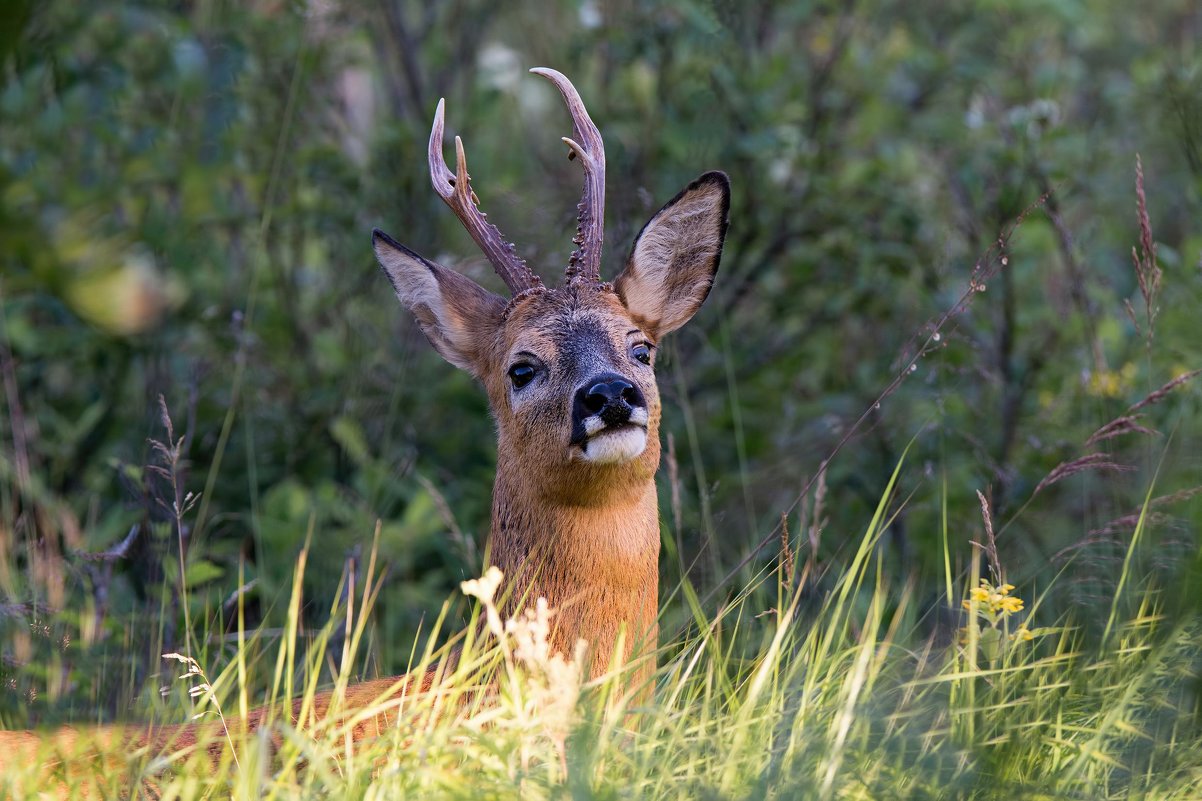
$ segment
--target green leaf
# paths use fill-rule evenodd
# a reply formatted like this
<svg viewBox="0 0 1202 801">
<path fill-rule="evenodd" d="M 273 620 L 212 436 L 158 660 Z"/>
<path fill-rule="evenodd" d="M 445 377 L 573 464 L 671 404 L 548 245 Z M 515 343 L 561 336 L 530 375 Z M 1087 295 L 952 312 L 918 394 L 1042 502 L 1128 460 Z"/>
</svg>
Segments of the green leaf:
<svg viewBox="0 0 1202 801">
<path fill-rule="evenodd" d="M 193 588 L 222 577 L 225 573 L 223 568 L 206 560 L 199 560 L 186 565 L 186 582 L 189 588 Z"/>
<path fill-rule="evenodd" d="M 371 460 L 370 450 L 362 428 L 357 420 L 344 415 L 336 418 L 330 425 L 330 433 L 333 438 L 356 464 L 363 464 Z"/>
</svg>

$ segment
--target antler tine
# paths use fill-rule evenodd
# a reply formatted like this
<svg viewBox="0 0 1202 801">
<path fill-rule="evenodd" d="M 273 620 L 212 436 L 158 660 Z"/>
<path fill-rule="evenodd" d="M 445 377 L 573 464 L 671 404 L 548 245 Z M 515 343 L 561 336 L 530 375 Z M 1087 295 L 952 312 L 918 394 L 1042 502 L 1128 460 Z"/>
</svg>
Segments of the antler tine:
<svg viewBox="0 0 1202 801">
<path fill-rule="evenodd" d="M 540 67 L 529 70 L 549 80 L 558 88 L 568 107 L 573 121 L 575 139 L 562 137 L 570 149 L 569 158 L 578 158 L 584 167 L 584 184 L 582 198 L 578 208 L 578 226 L 573 240 L 577 247 L 570 258 L 565 274 L 569 282 L 578 278 L 600 282 L 600 259 L 604 233 L 605 159 L 604 144 L 598 129 L 591 119 L 576 89 L 567 77 L 553 69 Z"/>
<path fill-rule="evenodd" d="M 436 109 L 428 147 L 428 158 L 431 181 L 435 190 L 455 213 L 513 295 L 542 286 L 541 280 L 516 253 L 514 246 L 506 241 L 497 227 L 487 221 L 486 216 L 478 207 L 479 199 L 471 188 L 463 145 L 460 137 L 455 136 L 456 156 L 456 172 L 451 172 L 444 159 L 443 150 L 445 99 L 440 99 Z"/>
</svg>

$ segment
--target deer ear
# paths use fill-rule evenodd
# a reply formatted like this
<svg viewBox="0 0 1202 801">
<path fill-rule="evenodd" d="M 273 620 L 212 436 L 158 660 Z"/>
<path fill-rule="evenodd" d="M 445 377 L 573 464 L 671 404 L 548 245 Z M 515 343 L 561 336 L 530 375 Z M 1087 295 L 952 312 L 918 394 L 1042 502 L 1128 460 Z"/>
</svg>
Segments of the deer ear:
<svg viewBox="0 0 1202 801">
<path fill-rule="evenodd" d="M 632 317 L 654 339 L 680 327 L 690 319 L 700 307 L 709 293 L 718 266 L 728 221 L 730 192 L 728 178 L 723 172 L 708 172 L 699 177 L 655 214 L 636 238 L 626 266 L 615 282 L 615 288 Z"/>
<path fill-rule="evenodd" d="M 481 378 L 486 367 L 489 343 L 493 342 L 505 304 L 504 299 L 486 290 L 467 277 L 428 261 L 377 229 L 373 233 L 373 248 L 377 259 L 392 285 L 401 303 L 414 314 L 422 331 L 433 346 L 447 361 Z"/>
</svg>

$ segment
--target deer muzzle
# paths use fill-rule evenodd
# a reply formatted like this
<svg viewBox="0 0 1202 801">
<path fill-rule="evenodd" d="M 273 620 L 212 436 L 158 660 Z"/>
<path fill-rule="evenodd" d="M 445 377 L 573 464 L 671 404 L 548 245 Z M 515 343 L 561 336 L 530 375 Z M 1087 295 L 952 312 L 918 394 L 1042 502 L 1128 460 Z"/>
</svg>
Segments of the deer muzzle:
<svg viewBox="0 0 1202 801">
<path fill-rule="evenodd" d="M 571 445 L 578 449 L 575 455 L 583 460 L 598 464 L 618 464 L 632 460 L 640 456 L 646 447 L 648 414 L 644 396 L 634 383 L 617 374 L 602 374 L 587 381 L 578 389 L 574 397 Z"/>
</svg>

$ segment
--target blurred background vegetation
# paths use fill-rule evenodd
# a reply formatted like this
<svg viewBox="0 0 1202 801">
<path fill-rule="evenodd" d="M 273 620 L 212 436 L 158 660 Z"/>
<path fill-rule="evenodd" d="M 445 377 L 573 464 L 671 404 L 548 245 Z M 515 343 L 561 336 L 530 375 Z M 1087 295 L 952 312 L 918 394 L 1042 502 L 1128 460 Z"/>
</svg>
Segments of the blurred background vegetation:
<svg viewBox="0 0 1202 801">
<path fill-rule="evenodd" d="M 862 413 L 872 410 L 789 524 L 806 561 L 832 569 L 860 534 L 899 456 L 913 437 L 888 543 L 894 569 L 943 605 L 943 536 L 960 570 L 983 535 L 976 490 L 990 497 L 1009 581 L 1043 583 L 1063 568 L 1079 588 L 1065 604 L 1110 596 L 1131 523 L 1156 475 L 1146 579 L 1179 592 L 1182 611 L 1199 579 L 1197 533 L 1202 516 L 1199 391 L 1189 382 L 1139 411 L 1138 430 L 1085 445 L 1093 432 L 1175 377 L 1202 366 L 1202 12 L 1195 0 L 918 3 L 544 0 L 532 3 L 284 0 L 85 3 L 8 0 L 0 13 L 0 717 L 9 724 L 120 717 L 160 670 L 159 654 L 180 645 L 186 618 L 212 663 L 221 664 L 240 593 L 250 626 L 278 626 L 299 550 L 311 538 L 305 609 L 312 625 L 326 624 L 346 567 L 361 565 L 377 524 L 390 576 L 375 614 L 371 672 L 403 670 L 416 631 L 462 578 L 479 574 L 487 526 L 494 439 L 482 391 L 437 356 L 396 302 L 369 252 L 372 226 L 499 291 L 500 284 L 429 185 L 424 154 L 435 102 L 445 96 L 450 132 L 463 135 L 483 208 L 545 278 L 558 274 L 568 254 L 581 178 L 559 141 L 570 125 L 555 91 L 525 69 L 551 65 L 574 79 L 608 143 L 607 272 L 614 275 L 643 221 L 696 174 L 717 167 L 733 178 L 732 225 L 714 293 L 693 323 L 666 343 L 659 369 L 669 465 L 661 473 L 665 594 L 685 572 L 712 605 L 776 561 L 777 545 L 758 550 Z M 1160 290 L 1146 301 L 1131 256 L 1142 240 L 1134 174 L 1141 154 Z M 989 249 L 993 275 L 932 344 L 930 322 L 954 306 Z M 1032 495 L 1054 467 L 1096 453 L 1098 462 Z M 925 341 L 929 351 L 878 409 L 873 402 Z M 999 251 L 999 234 L 1048 192 Z M 667 609 L 665 633 L 686 619 L 678 599 Z"/>
</svg>

